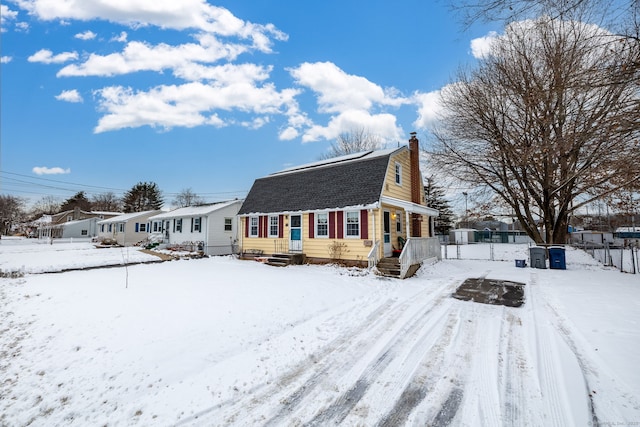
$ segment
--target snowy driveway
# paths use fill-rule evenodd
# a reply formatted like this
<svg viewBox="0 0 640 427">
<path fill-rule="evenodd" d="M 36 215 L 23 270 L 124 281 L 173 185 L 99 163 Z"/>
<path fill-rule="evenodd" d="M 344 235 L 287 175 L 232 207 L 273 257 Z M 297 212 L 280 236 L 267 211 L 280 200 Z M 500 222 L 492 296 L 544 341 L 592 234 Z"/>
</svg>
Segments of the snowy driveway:
<svg viewBox="0 0 640 427">
<path fill-rule="evenodd" d="M 0 282 L 0 302 L 5 309 L 0 315 L 0 425 L 119 425 L 234 426 L 345 425 L 349 426 L 446 425 L 510 426 L 631 425 L 640 421 L 640 350 L 640 278 L 595 266 L 571 252 L 569 271 L 516 269 L 512 262 L 446 261 L 422 269 L 418 277 L 402 281 L 379 278 L 358 270 L 311 266 L 276 268 L 224 258 L 173 262 L 116 269 L 29 276 Z M 468 277 L 486 277 L 525 283 L 525 304 L 520 308 L 486 305 L 450 298 L 458 285 Z"/>
</svg>

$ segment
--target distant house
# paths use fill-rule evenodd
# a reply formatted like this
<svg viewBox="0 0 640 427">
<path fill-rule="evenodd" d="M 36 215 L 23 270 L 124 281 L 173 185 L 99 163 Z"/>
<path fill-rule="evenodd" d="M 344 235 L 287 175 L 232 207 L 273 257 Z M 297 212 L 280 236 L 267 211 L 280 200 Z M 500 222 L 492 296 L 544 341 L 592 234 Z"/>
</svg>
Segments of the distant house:
<svg viewBox="0 0 640 427">
<path fill-rule="evenodd" d="M 173 245 L 187 242 L 201 244 L 203 252 L 208 255 L 224 255 L 234 253 L 234 248 L 237 243 L 238 233 L 237 214 L 242 204 L 242 199 L 208 205 L 178 208 L 172 211 L 155 215 L 149 218 L 151 222 L 151 239 Z"/>
<path fill-rule="evenodd" d="M 148 238 L 151 224 L 149 218 L 161 212 L 160 210 L 149 210 L 151 211 L 137 212 L 124 214 L 100 221 L 98 221 L 98 239 L 102 240 L 107 239 L 111 239 L 121 246 L 130 246 L 141 242 Z"/>
<path fill-rule="evenodd" d="M 40 219 L 35 221 L 34 224 L 37 228 L 36 234 L 38 238 L 72 238 L 95 237 L 97 233 L 96 223 L 101 220 L 110 218 L 123 214 L 118 212 L 84 211 L 78 208 L 51 215 L 43 215 Z M 86 220 L 94 220 L 92 221 L 80 222 Z"/>
<path fill-rule="evenodd" d="M 425 259 L 441 257 L 438 239 L 431 236 L 434 218 L 438 216 L 438 211 L 425 206 L 423 183 L 419 167 L 418 141 L 413 135 L 409 145 L 393 149 L 362 152 L 287 169 L 256 180 L 239 212 L 241 229 L 241 250 L 246 258 L 255 253 L 268 261 L 270 255 L 301 254 L 307 262 L 317 263 L 332 262 L 382 268 L 378 261 L 397 256 L 392 267 L 386 267 L 387 259 L 383 260 L 388 274 L 404 277 Z"/>
</svg>

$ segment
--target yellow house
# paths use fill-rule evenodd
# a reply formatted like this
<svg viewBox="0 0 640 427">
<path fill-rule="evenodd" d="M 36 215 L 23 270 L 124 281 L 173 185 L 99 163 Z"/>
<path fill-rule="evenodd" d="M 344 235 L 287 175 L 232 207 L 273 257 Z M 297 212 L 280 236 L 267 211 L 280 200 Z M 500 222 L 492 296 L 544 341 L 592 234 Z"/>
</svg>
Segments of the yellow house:
<svg viewBox="0 0 640 427">
<path fill-rule="evenodd" d="M 258 257 L 262 260 L 274 262 L 299 253 L 297 257 L 311 263 L 335 262 L 350 265 L 377 267 L 381 273 L 405 278 L 414 272 L 424 259 L 440 259 L 439 239 L 432 237 L 433 219 L 438 216 L 438 211 L 426 206 L 422 178 L 420 173 L 418 140 L 413 134 L 408 145 L 394 149 L 363 152 L 290 168 L 256 180 L 253 185 L 238 214 L 240 219 L 240 248 L 244 258 Z"/>
</svg>

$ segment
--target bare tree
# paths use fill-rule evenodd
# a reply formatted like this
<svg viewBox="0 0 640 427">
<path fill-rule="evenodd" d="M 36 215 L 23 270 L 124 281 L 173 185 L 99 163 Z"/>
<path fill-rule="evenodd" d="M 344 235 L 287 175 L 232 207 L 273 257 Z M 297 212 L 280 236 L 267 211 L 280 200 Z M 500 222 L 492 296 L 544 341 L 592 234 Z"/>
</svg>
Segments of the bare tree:
<svg viewBox="0 0 640 427">
<path fill-rule="evenodd" d="M 123 210 L 122 203 L 121 199 L 116 196 L 113 192 L 103 193 L 94 195 L 91 200 L 92 204 L 92 210 L 96 211 L 111 212 L 120 212 Z"/>
<path fill-rule="evenodd" d="M 377 150 L 383 147 L 383 141 L 378 135 L 372 134 L 363 128 L 362 128 L 344 132 L 339 135 L 335 142 L 332 143 L 328 152 L 321 156 L 321 159 L 327 159 L 370 150 Z"/>
<path fill-rule="evenodd" d="M 187 188 L 182 190 L 177 195 L 173 202 L 174 206 L 182 207 L 193 206 L 203 204 L 204 200 L 193 192 L 191 188 Z"/>
<path fill-rule="evenodd" d="M 442 91 L 442 102 L 445 112 L 438 128 L 433 131 L 437 141 L 432 154 L 438 164 L 466 183 L 488 186 L 511 208 L 527 233 L 537 242 L 560 243 L 566 240 L 568 215 L 582 206 L 629 185 L 640 177 L 640 106 L 638 97 L 640 78 L 637 68 L 626 66 L 639 59 L 638 45 L 602 36 L 608 34 L 598 27 L 574 21 L 563 21 L 545 17 L 509 25 L 504 35 L 495 41 L 491 54 L 482 60 L 476 70 L 460 73 L 459 81 Z"/>
<path fill-rule="evenodd" d="M 0 195 L 0 235 L 5 235 L 10 233 L 15 225 L 21 220 L 23 219 L 24 213 L 24 207 L 25 203 L 23 199 L 19 197 L 8 195 Z"/>
<path fill-rule="evenodd" d="M 30 212 L 30 216 L 34 219 L 46 214 L 51 215 L 60 212 L 61 203 L 59 199 L 50 195 L 48 195 L 43 197 L 34 203 L 32 207 Z"/>
</svg>

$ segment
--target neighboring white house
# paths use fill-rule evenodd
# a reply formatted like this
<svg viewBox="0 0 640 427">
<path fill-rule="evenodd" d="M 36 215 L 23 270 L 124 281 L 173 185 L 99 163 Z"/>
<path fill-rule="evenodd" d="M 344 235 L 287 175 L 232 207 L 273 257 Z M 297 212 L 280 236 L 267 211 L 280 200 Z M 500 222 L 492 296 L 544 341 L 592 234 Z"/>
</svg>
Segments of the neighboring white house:
<svg viewBox="0 0 640 427">
<path fill-rule="evenodd" d="M 66 222 L 55 227 L 61 228 L 61 238 L 91 238 L 96 236 L 98 227 L 97 226 L 98 218 L 88 218 L 84 219 Z"/>
<path fill-rule="evenodd" d="M 136 244 L 143 241 L 148 238 L 151 224 L 149 218 L 161 212 L 160 210 L 150 210 L 152 211 L 137 212 L 124 214 L 98 222 L 98 239 L 114 239 L 119 245 L 128 246 Z"/>
<path fill-rule="evenodd" d="M 182 244 L 186 242 L 191 242 L 201 245 L 204 252 L 208 255 L 223 255 L 233 253 L 237 242 L 238 232 L 237 214 L 244 200 L 234 200 L 230 201 L 201 206 L 179 208 L 172 211 L 159 214 L 151 217 L 151 239 L 170 244 Z"/>
</svg>

